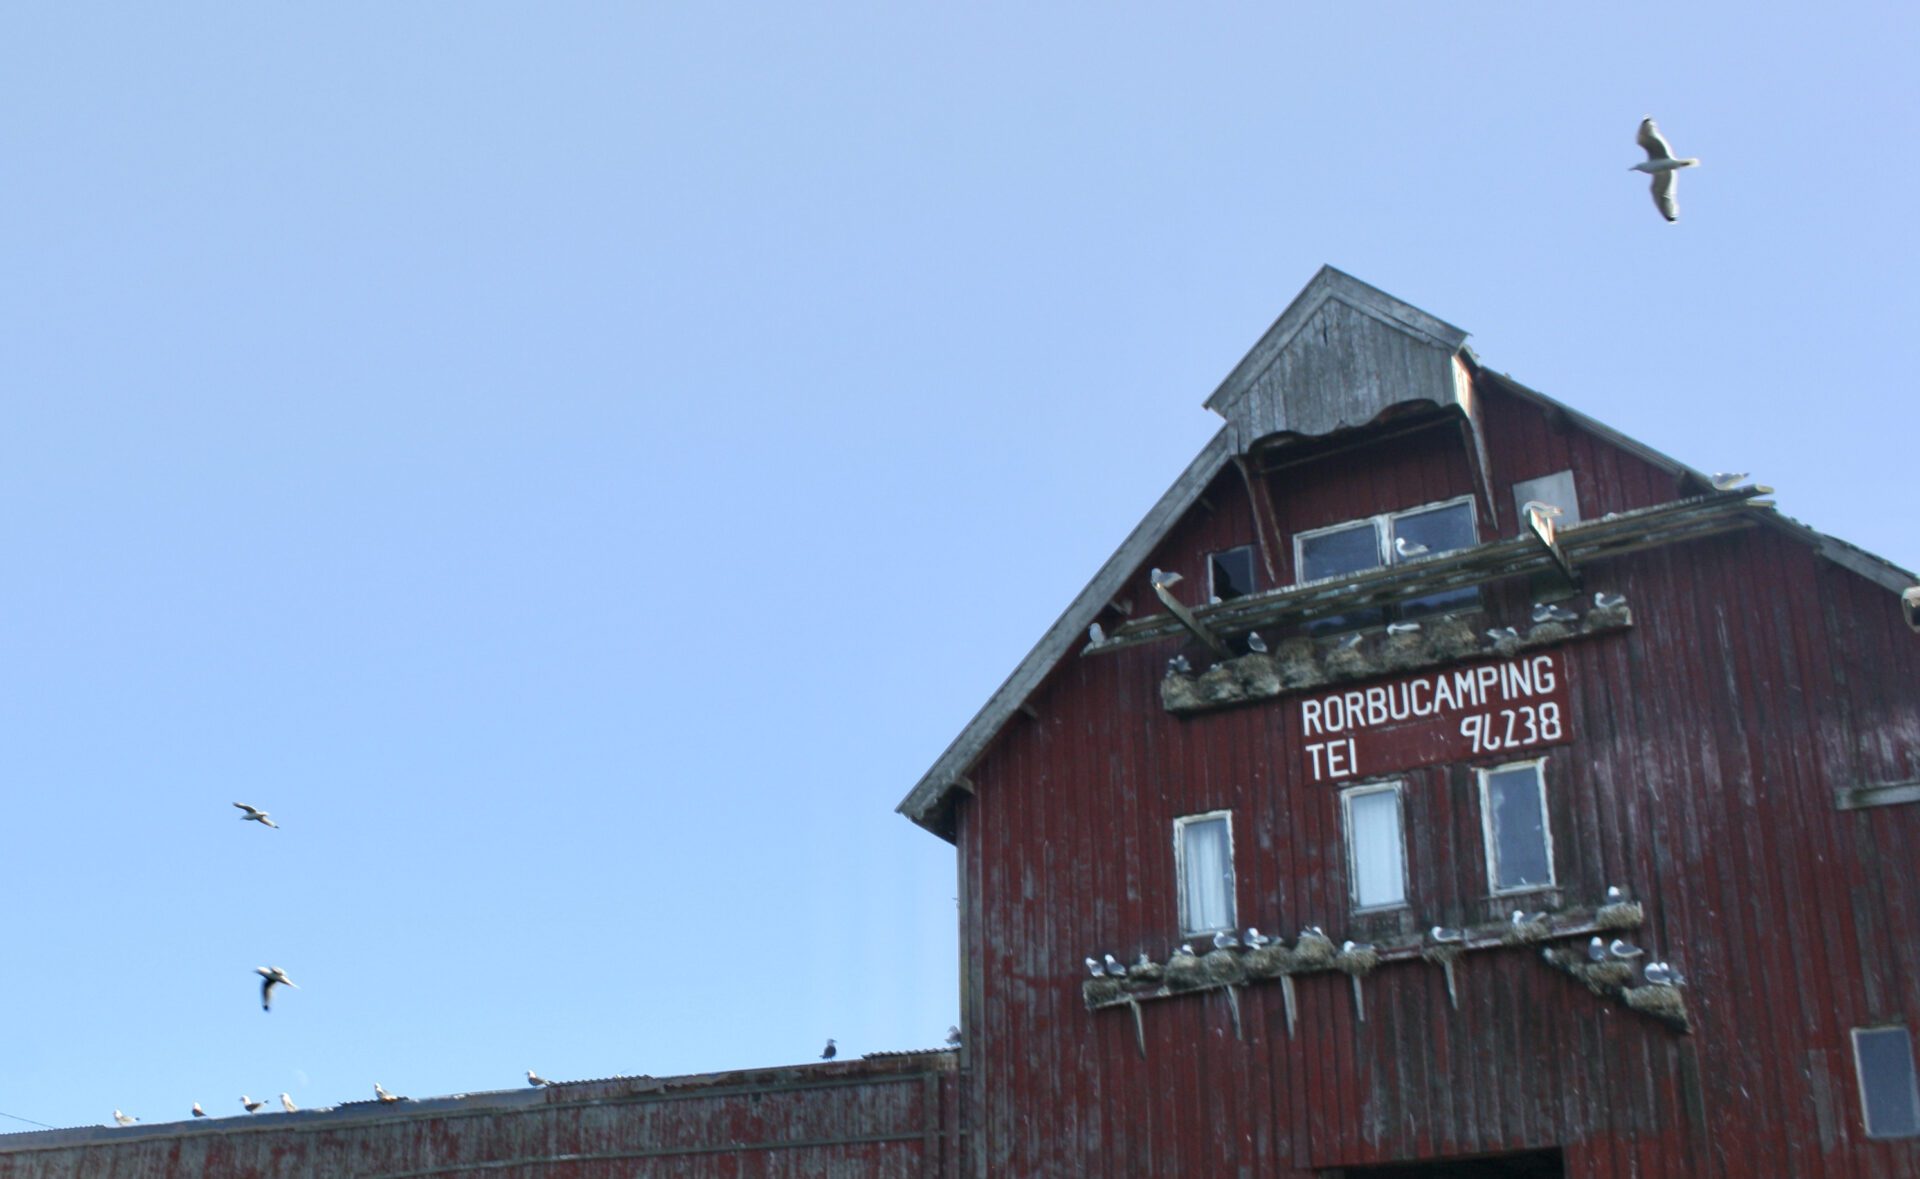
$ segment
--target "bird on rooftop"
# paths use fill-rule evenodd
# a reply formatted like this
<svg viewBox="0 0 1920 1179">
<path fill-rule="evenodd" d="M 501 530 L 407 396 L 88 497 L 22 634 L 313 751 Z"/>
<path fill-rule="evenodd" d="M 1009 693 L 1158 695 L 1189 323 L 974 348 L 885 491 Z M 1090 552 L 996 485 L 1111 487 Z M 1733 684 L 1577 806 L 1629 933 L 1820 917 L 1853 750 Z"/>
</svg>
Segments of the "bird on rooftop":
<svg viewBox="0 0 1920 1179">
<path fill-rule="evenodd" d="M 529 1068 L 526 1073 L 528 1084 L 533 1087 L 542 1087 L 551 1085 L 552 1082 L 540 1076 Z"/>
<path fill-rule="evenodd" d="M 1183 580 L 1183 575 L 1177 572 L 1164 571 L 1155 566 L 1150 572 L 1150 584 L 1163 587 L 1169 587 Z"/>
<path fill-rule="evenodd" d="M 196 1118 L 203 1118 L 209 1116 L 204 1110 L 198 1102 L 194 1102 L 191 1109 L 191 1115 Z"/>
<path fill-rule="evenodd" d="M 1645 951 L 1641 948 L 1616 937 L 1608 946 L 1609 953 L 1615 958 L 1629 960 L 1643 955 Z"/>
<path fill-rule="evenodd" d="M 405 1099 L 400 1096 L 387 1091 L 376 1080 L 374 1087 L 377 1100 L 383 1103 L 394 1103 Z"/>
<path fill-rule="evenodd" d="M 241 802 L 234 802 L 234 806 L 247 812 L 240 817 L 241 821 L 256 821 L 267 827 L 278 829 L 278 825 L 271 820 L 267 812 Z"/>
<path fill-rule="evenodd" d="M 1465 941 L 1465 933 L 1459 929 L 1436 925 L 1430 929 L 1428 935 L 1430 939 L 1436 943 L 1445 944 L 1461 943 Z"/>
<path fill-rule="evenodd" d="M 962 1043 L 962 1035 L 961 1031 L 957 1025 L 951 1025 L 946 1040 L 947 1045 L 953 1047 L 959 1047 Z"/>
<path fill-rule="evenodd" d="M 1644 967 L 1643 974 L 1646 982 L 1653 985 L 1676 986 L 1684 985 L 1685 980 L 1678 971 L 1665 962 L 1650 962 Z"/>
<path fill-rule="evenodd" d="M 1404 559 L 1410 559 L 1425 555 L 1429 552 L 1428 546 L 1415 542 L 1409 542 L 1405 537 L 1395 537 L 1394 548 L 1397 555 Z"/>
<path fill-rule="evenodd" d="M 837 1054 L 837 1049 L 834 1039 L 829 1038 L 819 1058 L 824 1061 L 833 1059 Z"/>
<path fill-rule="evenodd" d="M 120 1109 L 116 1108 L 113 1113 L 114 1121 L 122 1126 L 127 1126 L 135 1124 L 140 1119 L 124 1114 Z"/>
<path fill-rule="evenodd" d="M 1104 629 L 1099 622 L 1095 621 L 1088 627 L 1088 636 L 1091 645 L 1097 646 L 1103 644 L 1106 640 Z"/>
<path fill-rule="evenodd" d="M 1415 620 L 1406 622 L 1394 622 L 1387 624 L 1386 633 L 1393 636 L 1420 632 L 1421 624 Z"/>
<path fill-rule="evenodd" d="M 1599 591 L 1594 594 L 1593 600 L 1595 608 L 1605 610 L 1613 609 L 1625 604 L 1626 600 L 1623 594 L 1609 594 L 1603 591 Z"/>
<path fill-rule="evenodd" d="M 262 976 L 264 980 L 261 987 L 262 1004 L 263 1010 L 270 1011 L 272 988 L 276 985 L 285 985 L 299 990 L 282 969 L 276 966 L 256 968 L 256 972 Z"/>
<path fill-rule="evenodd" d="M 1267 653 L 1269 649 L 1268 645 L 1256 630 L 1247 635 L 1247 645 L 1249 650 L 1256 653 Z"/>
<path fill-rule="evenodd" d="M 1729 491 L 1737 489 L 1749 479 L 1749 473 L 1716 472 L 1711 475 L 1710 480 L 1712 487 L 1718 491 Z"/>
<path fill-rule="evenodd" d="M 297 1107 L 288 1094 L 284 1092 L 278 1096 L 285 1112 L 291 1113 L 298 1112 Z"/>
<path fill-rule="evenodd" d="M 1607 949 L 1603 938 L 1597 935 L 1591 938 L 1588 947 L 1588 956 L 1591 962 L 1598 963 L 1605 961 L 1607 957 Z"/>
<path fill-rule="evenodd" d="M 252 1113 L 256 1111 L 264 1105 L 264 1101 L 255 1101 L 247 1095 L 243 1094 L 240 1102 L 248 1113 Z"/>
<path fill-rule="evenodd" d="M 1677 169 L 1696 166 L 1701 162 L 1698 158 L 1676 158 L 1651 117 L 1646 117 L 1640 124 L 1636 142 L 1647 152 L 1647 160 L 1630 165 L 1630 169 L 1652 174 L 1651 191 L 1653 200 L 1663 217 L 1669 222 L 1676 222 L 1678 217 L 1677 199 L 1675 192 Z"/>
<path fill-rule="evenodd" d="M 1220 931 L 1213 936 L 1212 943 L 1216 950 L 1238 948 L 1240 944 L 1236 936 L 1230 931 Z"/>
</svg>

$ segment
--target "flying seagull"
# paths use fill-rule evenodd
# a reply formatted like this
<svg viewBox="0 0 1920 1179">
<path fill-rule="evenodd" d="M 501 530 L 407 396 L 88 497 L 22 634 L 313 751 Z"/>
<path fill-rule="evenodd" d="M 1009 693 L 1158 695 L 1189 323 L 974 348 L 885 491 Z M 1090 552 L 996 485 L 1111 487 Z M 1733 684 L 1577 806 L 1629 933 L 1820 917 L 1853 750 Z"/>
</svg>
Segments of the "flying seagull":
<svg viewBox="0 0 1920 1179">
<path fill-rule="evenodd" d="M 297 1107 L 288 1094 L 283 1091 L 279 1098 L 284 1110 L 289 1113 L 298 1112 Z"/>
<path fill-rule="evenodd" d="M 377 1080 L 374 1085 L 377 1100 L 383 1103 L 394 1103 L 405 1099 L 400 1096 L 386 1091 Z"/>
<path fill-rule="evenodd" d="M 1675 158 L 1667 141 L 1660 133 L 1652 117 L 1646 117 L 1640 125 L 1636 141 L 1647 153 L 1647 160 L 1631 165 L 1630 169 L 1652 174 L 1651 193 L 1657 208 L 1668 222 L 1676 222 L 1678 217 L 1677 199 L 1674 193 L 1677 169 L 1699 165 L 1699 158 Z"/>
<path fill-rule="evenodd" d="M 1247 645 L 1249 650 L 1256 653 L 1267 653 L 1269 649 L 1268 645 L 1257 631 L 1250 631 L 1247 637 Z"/>
<path fill-rule="evenodd" d="M 116 1123 L 122 1126 L 129 1126 L 135 1124 L 139 1119 L 125 1114 L 117 1108 L 114 1111 L 113 1116 Z"/>
<path fill-rule="evenodd" d="M 1410 559 L 1425 555 L 1429 552 L 1428 546 L 1415 542 L 1409 542 L 1405 537 L 1395 537 L 1394 548 L 1397 555 L 1404 559 Z"/>
<path fill-rule="evenodd" d="M 278 829 L 278 825 L 271 820 L 268 812 L 256 808 L 248 804 L 235 801 L 234 806 L 247 812 L 241 816 L 241 821 L 256 821 L 267 827 Z"/>
<path fill-rule="evenodd" d="M 951 1025 L 946 1040 L 946 1044 L 951 1047 L 957 1047 L 961 1046 L 962 1040 L 962 1035 L 961 1031 L 957 1025 Z"/>
<path fill-rule="evenodd" d="M 256 968 L 256 972 L 262 976 L 264 980 L 261 987 L 262 1003 L 263 1010 L 270 1011 L 272 988 L 280 983 L 299 990 L 282 969 L 276 966 Z"/>
<path fill-rule="evenodd" d="M 824 1061 L 832 1059 L 838 1054 L 834 1039 L 829 1038 L 821 1055 L 820 1059 Z"/>
<path fill-rule="evenodd" d="M 535 1087 L 551 1086 L 552 1082 L 536 1074 L 533 1070 L 529 1069 L 527 1072 L 527 1080 L 529 1085 Z"/>
<path fill-rule="evenodd" d="M 1522 508 L 1523 514 L 1548 518 L 1557 518 L 1564 515 L 1564 509 L 1557 505 L 1541 500 L 1529 500 Z"/>
<path fill-rule="evenodd" d="M 247 1095 L 244 1094 L 240 1100 L 243 1106 L 248 1113 L 253 1113 L 263 1106 L 265 1102 L 259 1101 L 255 1101 Z"/>
<path fill-rule="evenodd" d="M 191 1111 L 192 1116 L 196 1118 L 203 1118 L 209 1116 L 204 1110 L 198 1102 L 194 1102 Z"/>
</svg>

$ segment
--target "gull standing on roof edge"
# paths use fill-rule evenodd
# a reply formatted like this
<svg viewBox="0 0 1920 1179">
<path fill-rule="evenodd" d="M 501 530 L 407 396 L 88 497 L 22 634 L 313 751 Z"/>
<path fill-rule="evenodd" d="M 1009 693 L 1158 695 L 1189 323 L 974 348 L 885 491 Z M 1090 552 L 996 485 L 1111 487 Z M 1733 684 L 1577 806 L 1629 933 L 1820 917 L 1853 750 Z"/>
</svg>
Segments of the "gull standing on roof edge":
<svg viewBox="0 0 1920 1179">
<path fill-rule="evenodd" d="M 267 827 L 278 829 L 278 825 L 271 820 L 268 812 L 241 802 L 233 802 L 234 806 L 247 812 L 240 817 L 242 821 L 256 821 Z"/>
<path fill-rule="evenodd" d="M 265 1102 L 252 1100 L 249 1095 L 243 1094 L 240 1101 L 247 1112 L 251 1114 L 263 1106 Z"/>
<path fill-rule="evenodd" d="M 1677 199 L 1675 192 L 1677 169 L 1696 166 L 1701 162 L 1696 158 L 1676 158 L 1651 117 L 1642 119 L 1636 141 L 1647 153 L 1647 160 L 1631 165 L 1630 169 L 1652 174 L 1651 191 L 1654 202 L 1664 218 L 1669 222 L 1676 222 L 1678 217 Z"/>
<path fill-rule="evenodd" d="M 123 1113 L 120 1109 L 116 1108 L 112 1114 L 116 1123 L 122 1126 L 127 1126 L 135 1124 L 139 1119 Z"/>
<path fill-rule="evenodd" d="M 529 1085 L 535 1087 L 542 1087 L 552 1085 L 551 1081 L 537 1075 L 533 1070 L 529 1069 L 527 1072 L 527 1080 Z"/>
<path fill-rule="evenodd" d="M 388 1092 L 377 1081 L 373 1084 L 377 1100 L 384 1103 L 392 1103 L 404 1100 L 402 1097 Z"/>
<path fill-rule="evenodd" d="M 284 1092 L 278 1096 L 285 1112 L 290 1113 L 298 1112 L 297 1106 L 292 1101 L 288 1093 Z"/>
<path fill-rule="evenodd" d="M 823 1051 L 819 1058 L 824 1061 L 833 1059 L 837 1054 L 837 1050 L 834 1038 L 829 1038 Z"/>
<path fill-rule="evenodd" d="M 204 1110 L 198 1102 L 194 1102 L 191 1111 L 191 1116 L 195 1118 L 203 1118 L 209 1116 Z"/>
</svg>

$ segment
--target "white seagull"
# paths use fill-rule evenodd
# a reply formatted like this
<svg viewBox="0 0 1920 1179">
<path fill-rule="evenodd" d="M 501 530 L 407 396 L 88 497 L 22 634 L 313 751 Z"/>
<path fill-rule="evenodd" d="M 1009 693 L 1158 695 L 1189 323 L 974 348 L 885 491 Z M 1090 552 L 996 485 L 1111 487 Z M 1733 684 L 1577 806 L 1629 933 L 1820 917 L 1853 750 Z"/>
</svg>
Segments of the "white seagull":
<svg viewBox="0 0 1920 1179">
<path fill-rule="evenodd" d="M 1099 622 L 1096 621 L 1089 625 L 1088 634 L 1090 645 L 1097 646 L 1104 644 L 1106 637 L 1104 629 Z"/>
<path fill-rule="evenodd" d="M 1436 925 L 1429 930 L 1429 938 L 1436 943 L 1443 944 L 1450 944 L 1463 943 L 1466 939 L 1463 931 L 1456 928 L 1444 927 Z"/>
<path fill-rule="evenodd" d="M 129 1126 L 135 1124 L 139 1119 L 125 1114 L 117 1108 L 114 1111 L 113 1116 L 116 1123 L 122 1126 Z"/>
<path fill-rule="evenodd" d="M 529 1069 L 527 1072 L 527 1080 L 529 1085 L 535 1087 L 551 1086 L 552 1082 L 536 1074 L 533 1070 Z"/>
<path fill-rule="evenodd" d="M 1247 637 L 1247 644 L 1249 651 L 1257 653 L 1267 653 L 1269 649 L 1268 645 L 1257 631 L 1250 631 Z"/>
<path fill-rule="evenodd" d="M 1183 575 L 1177 572 L 1164 571 L 1155 566 L 1150 572 L 1150 584 L 1163 587 L 1169 587 L 1183 580 Z"/>
<path fill-rule="evenodd" d="M 279 1099 L 285 1111 L 289 1113 L 298 1112 L 297 1107 L 288 1094 L 284 1092 L 279 1095 Z"/>
<path fill-rule="evenodd" d="M 1605 962 L 1607 956 L 1607 948 L 1603 938 L 1597 935 L 1591 938 L 1588 948 L 1588 958 L 1595 963 Z"/>
<path fill-rule="evenodd" d="M 1636 141 L 1647 153 L 1647 160 L 1631 165 L 1630 169 L 1652 174 L 1651 192 L 1654 202 L 1664 218 L 1669 222 L 1676 222 L 1678 217 L 1677 199 L 1674 193 L 1677 169 L 1698 165 L 1701 161 L 1696 158 L 1676 158 L 1651 117 L 1642 119 Z"/>
<path fill-rule="evenodd" d="M 1666 962 L 1650 962 L 1644 967 L 1643 976 L 1648 984 L 1668 986 L 1682 986 L 1686 980 Z"/>
<path fill-rule="evenodd" d="M 1104 956 L 1105 974 L 1110 977 L 1125 978 L 1127 969 L 1124 963 L 1115 958 L 1112 954 L 1108 953 Z"/>
<path fill-rule="evenodd" d="M 247 1095 L 244 1094 L 240 1100 L 243 1106 L 248 1113 L 253 1113 L 263 1106 L 265 1102 L 255 1101 Z"/>
<path fill-rule="evenodd" d="M 271 820 L 268 812 L 241 802 L 234 802 L 234 806 L 247 812 L 240 817 L 242 821 L 256 821 L 267 827 L 278 829 L 278 825 Z"/>
<path fill-rule="evenodd" d="M 1257 949 L 1272 943 L 1273 939 L 1263 934 L 1255 927 L 1248 927 L 1245 938 L 1245 945 Z"/>
<path fill-rule="evenodd" d="M 1230 931 L 1221 931 L 1214 935 L 1212 941 L 1213 947 L 1217 950 L 1239 948 L 1240 944 L 1236 936 Z"/>
<path fill-rule="evenodd" d="M 1593 599 L 1595 608 L 1603 610 L 1610 610 L 1625 604 L 1625 596 L 1618 594 L 1609 594 L 1602 591 L 1597 591 Z"/>
<path fill-rule="evenodd" d="M 1404 559 L 1409 559 L 1425 555 L 1429 552 L 1428 546 L 1415 542 L 1409 542 L 1405 537 L 1395 537 L 1394 548 L 1397 555 Z"/>
<path fill-rule="evenodd" d="M 1740 488 L 1749 478 L 1748 473 L 1718 472 L 1712 474 L 1710 481 L 1715 491 L 1731 491 Z"/>
<path fill-rule="evenodd" d="M 284 985 L 299 989 L 281 968 L 274 966 L 256 968 L 256 973 L 264 977 L 261 989 L 263 1010 L 270 1011 L 272 988 L 276 985 Z"/>
<path fill-rule="evenodd" d="M 1616 937 L 1609 945 L 1608 949 L 1611 955 L 1616 958 L 1626 960 L 1642 956 L 1646 952 L 1641 948 Z"/>
<path fill-rule="evenodd" d="M 399 1096 L 386 1091 L 377 1080 L 374 1085 L 377 1100 L 383 1103 L 394 1103 L 405 1099 Z"/>
<path fill-rule="evenodd" d="M 1579 621 L 1579 614 L 1557 604 L 1535 603 L 1532 610 L 1532 618 L 1535 623 Z"/>
<path fill-rule="evenodd" d="M 1365 636 L 1360 632 L 1355 632 L 1340 641 L 1337 645 L 1337 650 L 1346 651 L 1353 650 L 1359 647 Z"/>
<path fill-rule="evenodd" d="M 1389 623 L 1386 628 L 1386 633 L 1394 636 L 1419 632 L 1422 628 L 1420 623 L 1416 621 L 1398 622 Z"/>
<path fill-rule="evenodd" d="M 1608 886 L 1605 896 L 1607 904 L 1613 904 L 1625 902 L 1626 896 L 1625 892 L 1620 886 Z"/>
<path fill-rule="evenodd" d="M 1103 966 L 1099 961 L 1089 956 L 1083 959 L 1084 963 L 1088 970 L 1091 976 L 1097 978 L 1103 976 Z"/>
<path fill-rule="evenodd" d="M 196 1118 L 203 1118 L 209 1116 L 204 1110 L 198 1102 L 194 1102 L 192 1106 L 191 1115 Z"/>
</svg>

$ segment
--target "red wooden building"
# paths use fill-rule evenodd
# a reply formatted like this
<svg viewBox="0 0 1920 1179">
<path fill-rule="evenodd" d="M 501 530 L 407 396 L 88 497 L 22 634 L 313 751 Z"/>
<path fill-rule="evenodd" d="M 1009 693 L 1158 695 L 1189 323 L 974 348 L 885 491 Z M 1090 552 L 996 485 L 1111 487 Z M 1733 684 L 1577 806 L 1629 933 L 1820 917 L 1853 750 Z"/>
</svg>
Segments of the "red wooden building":
<svg viewBox="0 0 1920 1179">
<path fill-rule="evenodd" d="M 1541 1177 L 1920 1176 L 1920 1108 L 1909 1029 L 1919 1014 L 1920 895 L 1920 645 L 1910 573 L 1778 515 L 1761 487 L 1698 473 L 1478 364 L 1458 329 L 1333 270 L 1322 270 L 1207 402 L 1227 423 L 900 805 L 907 817 L 958 847 L 964 1049 L 782 1070 L 608 1082 L 185 1125 L 0 1136 L 0 1177 L 801 1175 Z"/>
<path fill-rule="evenodd" d="M 1920 894 L 1920 678 L 1920 641 L 1902 607 L 1911 574 L 1779 515 L 1755 485 L 1701 474 L 1479 364 L 1458 329 L 1331 269 L 1321 271 L 1207 402 L 1227 423 L 900 806 L 907 817 L 958 846 L 968 1109 L 975 1175 L 1887 1176 L 1920 1174 L 1920 1113 L 1908 1029 L 1920 1015 Z M 1213 952 L 1215 933 L 1253 926 L 1279 942 Z"/>
</svg>

